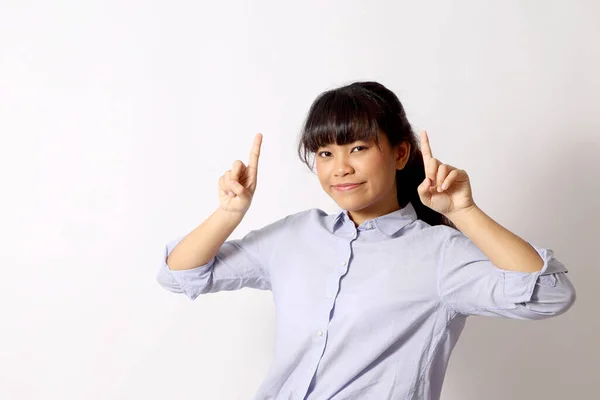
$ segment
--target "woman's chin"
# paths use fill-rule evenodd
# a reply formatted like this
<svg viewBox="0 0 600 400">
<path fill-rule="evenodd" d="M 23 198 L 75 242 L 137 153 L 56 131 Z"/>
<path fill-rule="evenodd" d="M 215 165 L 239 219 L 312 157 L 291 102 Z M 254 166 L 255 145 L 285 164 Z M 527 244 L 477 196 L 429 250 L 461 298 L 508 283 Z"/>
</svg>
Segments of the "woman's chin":
<svg viewBox="0 0 600 400">
<path fill-rule="evenodd" d="M 359 210 L 365 207 L 369 203 L 365 199 L 360 196 L 341 196 L 332 196 L 336 203 L 342 208 L 350 211 L 355 210 Z"/>
</svg>

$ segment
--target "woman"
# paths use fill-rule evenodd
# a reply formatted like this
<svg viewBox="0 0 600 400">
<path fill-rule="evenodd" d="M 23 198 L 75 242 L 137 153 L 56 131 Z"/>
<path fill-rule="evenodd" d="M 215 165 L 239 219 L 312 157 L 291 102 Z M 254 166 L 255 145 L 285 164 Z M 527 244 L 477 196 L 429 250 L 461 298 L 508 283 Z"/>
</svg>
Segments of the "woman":
<svg viewBox="0 0 600 400">
<path fill-rule="evenodd" d="M 564 313 L 575 301 L 575 292 L 564 265 L 554 257 L 552 250 L 531 245 L 492 220 L 474 202 L 467 172 L 434 159 L 426 132 L 420 134 L 420 148 L 398 97 L 377 82 L 358 82 L 322 93 L 311 106 L 298 147 L 300 158 L 312 169 L 311 155 L 323 190 L 341 207 L 331 215 L 315 207 L 290 215 L 235 240 L 226 240 L 246 214 L 255 192 L 262 134 L 256 136 L 247 167 L 239 159 L 219 180 L 220 207 L 206 221 L 183 238 L 169 243 L 157 279 L 164 288 L 194 299 L 201 294 L 247 287 L 272 291 L 276 310 L 276 343 L 273 363 L 254 399 L 439 399 L 448 360 L 469 315 L 482 315 L 524 319 L 543 319 Z"/>
</svg>

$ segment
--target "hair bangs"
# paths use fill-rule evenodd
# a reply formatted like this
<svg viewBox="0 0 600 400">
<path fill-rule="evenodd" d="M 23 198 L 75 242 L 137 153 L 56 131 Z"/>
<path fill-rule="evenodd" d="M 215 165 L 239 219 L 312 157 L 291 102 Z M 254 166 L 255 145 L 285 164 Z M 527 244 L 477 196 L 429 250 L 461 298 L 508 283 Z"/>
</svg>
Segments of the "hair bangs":
<svg viewBox="0 0 600 400">
<path fill-rule="evenodd" d="M 303 158 L 306 162 L 310 154 L 316 153 L 318 149 L 332 144 L 343 145 L 359 141 L 369 141 L 373 138 L 378 145 L 379 141 L 379 126 L 378 122 L 380 107 L 375 98 L 364 93 L 345 93 L 337 91 L 330 91 L 324 93 L 314 101 L 309 111 L 303 130 L 301 146 L 303 150 Z"/>
</svg>

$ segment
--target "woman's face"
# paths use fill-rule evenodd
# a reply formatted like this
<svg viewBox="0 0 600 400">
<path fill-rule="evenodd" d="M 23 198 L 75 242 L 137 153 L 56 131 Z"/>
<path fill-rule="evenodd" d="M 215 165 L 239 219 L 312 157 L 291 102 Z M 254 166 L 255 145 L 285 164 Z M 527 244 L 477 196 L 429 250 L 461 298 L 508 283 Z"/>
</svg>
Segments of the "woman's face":
<svg viewBox="0 0 600 400">
<path fill-rule="evenodd" d="M 348 210 L 355 224 L 359 225 L 365 220 L 387 214 L 400 208 L 397 199 L 395 179 L 396 170 L 404 168 L 409 156 L 410 145 L 405 142 L 392 148 L 385 134 L 379 134 L 379 149 L 373 138 L 369 141 L 360 141 L 343 145 L 333 144 L 319 148 L 315 156 L 315 165 L 320 184 L 327 194 L 332 197 L 341 208 Z M 359 185 L 344 190 L 334 185 L 350 183 Z"/>
</svg>

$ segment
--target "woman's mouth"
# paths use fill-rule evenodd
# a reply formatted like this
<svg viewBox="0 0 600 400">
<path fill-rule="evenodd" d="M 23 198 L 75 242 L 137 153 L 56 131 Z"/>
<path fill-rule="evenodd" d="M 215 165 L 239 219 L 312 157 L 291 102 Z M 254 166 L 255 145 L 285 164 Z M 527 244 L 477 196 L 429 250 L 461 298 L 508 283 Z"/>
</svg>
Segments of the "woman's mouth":
<svg viewBox="0 0 600 400">
<path fill-rule="evenodd" d="M 363 183 L 355 183 L 357 184 L 343 185 L 337 185 L 333 186 L 334 189 L 341 192 L 347 192 L 355 189 L 361 185 Z"/>
</svg>

